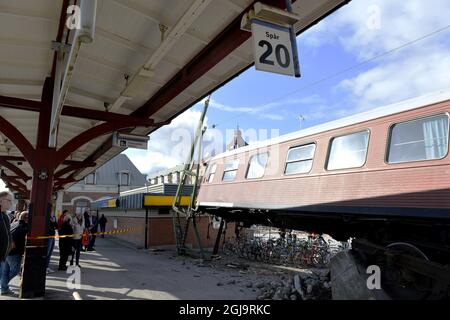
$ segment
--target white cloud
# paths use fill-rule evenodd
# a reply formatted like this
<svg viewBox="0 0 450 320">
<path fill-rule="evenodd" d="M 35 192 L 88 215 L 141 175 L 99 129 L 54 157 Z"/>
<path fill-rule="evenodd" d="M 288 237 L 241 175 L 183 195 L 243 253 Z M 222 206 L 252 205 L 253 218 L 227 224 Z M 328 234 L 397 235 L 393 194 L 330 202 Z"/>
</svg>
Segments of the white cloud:
<svg viewBox="0 0 450 320">
<path fill-rule="evenodd" d="M 224 104 L 211 99 L 210 105 L 211 107 L 222 111 L 234 113 L 246 113 L 262 119 L 266 119 L 278 121 L 284 120 L 291 115 L 286 111 L 296 111 L 299 115 L 302 114 L 302 110 L 307 110 L 307 112 L 311 112 L 311 110 L 316 110 L 325 108 L 324 104 L 325 100 L 318 95 L 312 95 L 307 97 L 295 98 L 291 98 L 279 99 L 279 101 L 272 102 L 261 105 L 244 107 L 238 107 Z M 316 116 L 311 114 L 311 119 Z M 281 108 L 285 107 L 285 109 L 279 109 Z"/>
<path fill-rule="evenodd" d="M 159 129 L 150 135 L 149 150 L 135 150 L 129 149 L 124 152 L 142 173 L 146 174 L 173 167 L 177 165 L 185 162 L 189 153 L 193 138 L 201 113 L 200 111 L 188 110 L 173 120 L 171 124 L 163 127 Z M 204 122 L 207 123 L 207 117 Z"/>
<path fill-rule="evenodd" d="M 450 3 L 446 0 L 410 0 L 406 2 L 402 1 L 385 0 L 369 1 L 352 1 L 334 14 L 309 30 L 301 37 L 301 41 L 308 46 L 317 47 L 327 43 L 338 42 L 349 52 L 355 55 L 360 59 L 365 59 L 389 50 L 424 35 L 449 25 L 448 13 L 450 9 Z M 440 37 L 448 37 L 444 34 Z M 373 22 L 379 19 L 377 23 Z"/>
<path fill-rule="evenodd" d="M 341 45 L 347 52 L 351 54 L 359 61 L 363 61 L 384 53 L 449 25 L 448 13 L 450 9 L 450 2 L 446 0 L 411 0 L 407 2 L 387 0 L 369 1 L 351 1 L 335 14 L 311 29 L 302 36 L 301 41 L 309 46 L 320 50 L 320 46 L 332 43 Z M 347 93 L 344 97 L 350 107 L 336 111 L 342 116 L 399 101 L 442 89 L 450 89 L 450 42 L 448 41 L 450 30 L 446 30 L 372 61 L 369 68 L 352 77 L 342 80 L 337 87 L 337 93 Z"/>
<path fill-rule="evenodd" d="M 246 113 L 254 115 L 258 118 L 262 119 L 279 120 L 284 120 L 284 117 L 278 113 L 270 113 L 266 111 L 277 106 L 282 105 L 282 103 L 269 103 L 264 105 L 252 106 L 234 106 L 221 103 L 211 98 L 210 105 L 211 107 L 222 111 L 234 113 Z"/>
<path fill-rule="evenodd" d="M 377 66 L 352 78 L 342 81 L 339 86 L 342 90 L 347 90 L 357 106 L 357 110 L 364 110 L 375 107 L 409 98 L 418 96 L 441 89 L 450 89 L 450 49 L 442 48 L 438 46 L 427 46 L 400 58 L 386 59 Z"/>
</svg>

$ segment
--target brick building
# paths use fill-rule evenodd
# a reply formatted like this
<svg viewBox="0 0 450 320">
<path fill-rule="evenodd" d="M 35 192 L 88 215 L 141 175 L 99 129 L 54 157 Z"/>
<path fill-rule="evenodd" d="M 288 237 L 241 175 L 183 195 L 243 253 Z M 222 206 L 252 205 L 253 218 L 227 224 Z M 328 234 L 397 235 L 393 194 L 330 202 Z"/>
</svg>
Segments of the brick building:
<svg viewBox="0 0 450 320">
<path fill-rule="evenodd" d="M 103 213 L 108 220 L 106 228 L 106 232 L 115 230 L 134 229 L 128 232 L 110 235 L 128 242 L 138 248 L 150 247 L 171 246 L 176 245 L 176 240 L 174 235 L 172 203 L 178 187 L 176 184 L 170 184 L 162 183 L 154 185 L 149 185 L 145 187 L 123 192 L 118 196 L 94 202 L 92 208 L 101 216 Z M 202 244 L 205 247 L 212 247 L 216 239 L 218 231 L 218 224 L 213 224 L 212 218 L 208 215 L 203 215 L 198 218 L 197 224 Z M 186 245 L 194 248 L 198 247 L 191 223 L 187 238 Z M 192 186 L 186 186 L 184 194 L 185 202 L 189 201 L 189 196 L 192 191 Z M 227 235 L 234 236 L 234 224 L 228 224 L 230 231 Z"/>
</svg>

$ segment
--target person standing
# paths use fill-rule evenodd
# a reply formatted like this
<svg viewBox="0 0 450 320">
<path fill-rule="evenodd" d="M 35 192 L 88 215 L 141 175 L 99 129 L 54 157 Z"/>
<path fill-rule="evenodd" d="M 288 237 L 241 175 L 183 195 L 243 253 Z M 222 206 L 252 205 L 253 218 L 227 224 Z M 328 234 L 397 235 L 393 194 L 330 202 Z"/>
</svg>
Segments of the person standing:
<svg viewBox="0 0 450 320">
<path fill-rule="evenodd" d="M 60 216 L 59 215 L 58 222 L 58 230 L 60 230 L 61 229 L 64 222 L 64 217 L 68 214 L 68 210 L 64 210 Z"/>
<path fill-rule="evenodd" d="M 22 257 L 25 251 L 26 236 L 29 230 L 28 225 L 28 213 L 29 212 L 25 211 L 20 214 L 19 221 L 15 222 L 11 226 L 11 235 L 13 242 L 12 248 L 4 263 L 2 270 L 1 281 L 1 295 L 9 295 L 14 293 L 9 287 L 9 283 L 14 277 L 20 273 L 20 269 L 21 265 Z"/>
<path fill-rule="evenodd" d="M 9 217 L 6 213 L 12 206 L 12 194 L 6 191 L 0 193 L 0 279 L 4 265 L 12 244 L 12 240 L 10 230 L 10 221 Z"/>
<path fill-rule="evenodd" d="M 49 268 L 50 260 L 54 249 L 55 241 L 56 230 L 58 229 L 58 225 L 56 217 L 53 212 L 51 213 L 49 225 L 49 237 L 47 245 L 47 250 L 46 267 L 47 273 L 51 273 L 55 271 Z"/>
<path fill-rule="evenodd" d="M 98 231 L 98 221 L 97 216 L 91 214 L 91 224 L 90 231 L 91 235 L 88 248 L 87 247 L 87 251 L 95 251 L 94 246 L 95 248 L 96 234 Z"/>
<path fill-rule="evenodd" d="M 107 218 L 106 218 L 103 213 L 100 219 L 99 218 L 100 232 L 102 233 L 101 237 L 104 238 L 104 234 L 106 229 Z"/>
<path fill-rule="evenodd" d="M 89 211 L 85 211 L 83 215 L 85 224 L 85 228 L 88 229 L 90 229 L 91 225 L 91 216 Z"/>
<path fill-rule="evenodd" d="M 83 215 L 84 219 L 85 232 L 86 231 L 89 235 L 92 224 L 92 220 L 91 215 L 89 211 L 85 211 Z M 89 246 L 90 238 L 88 235 L 88 239 L 86 245 L 85 245 L 82 240 L 82 247 L 83 251 L 86 251 L 88 248 Z"/>
<path fill-rule="evenodd" d="M 68 258 L 72 251 L 72 237 L 60 237 L 59 240 L 59 245 L 60 255 L 59 266 L 58 270 L 62 270 L 64 271 L 68 269 L 66 265 Z M 60 217 L 61 221 L 59 232 L 59 236 L 71 236 L 73 233 L 71 222 L 71 217 L 67 210 L 64 210 L 62 216 Z"/>
<path fill-rule="evenodd" d="M 73 237 L 72 241 L 72 245 L 74 249 L 71 260 L 70 265 L 73 265 L 74 259 L 75 257 L 76 266 L 80 267 L 79 262 L 80 255 L 82 244 L 82 240 L 83 232 L 85 229 L 85 223 L 83 215 L 81 213 L 77 213 L 75 217 L 72 219 Z"/>
</svg>

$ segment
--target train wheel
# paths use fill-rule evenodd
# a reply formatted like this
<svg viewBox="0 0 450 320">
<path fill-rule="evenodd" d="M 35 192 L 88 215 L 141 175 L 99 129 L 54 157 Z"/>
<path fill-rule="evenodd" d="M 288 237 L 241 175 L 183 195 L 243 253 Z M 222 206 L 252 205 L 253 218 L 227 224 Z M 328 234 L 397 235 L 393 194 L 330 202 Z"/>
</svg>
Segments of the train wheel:
<svg viewBox="0 0 450 320">
<path fill-rule="evenodd" d="M 430 295 L 433 289 L 433 280 L 425 276 L 412 271 L 399 265 L 392 265 L 386 264 L 382 269 L 382 287 L 393 299 L 408 300 L 424 300 Z M 387 246 L 388 249 L 400 253 L 405 254 L 426 260 L 429 260 L 427 256 L 418 248 L 408 243 L 396 242 L 398 243 L 393 243 Z"/>
</svg>

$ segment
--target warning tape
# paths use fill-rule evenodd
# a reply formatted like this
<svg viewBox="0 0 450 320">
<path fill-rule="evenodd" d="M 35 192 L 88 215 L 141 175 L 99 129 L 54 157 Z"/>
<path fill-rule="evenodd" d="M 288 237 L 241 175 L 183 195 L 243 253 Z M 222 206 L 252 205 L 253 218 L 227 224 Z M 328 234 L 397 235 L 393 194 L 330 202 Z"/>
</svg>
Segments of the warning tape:
<svg viewBox="0 0 450 320">
<path fill-rule="evenodd" d="M 143 229 L 145 227 L 136 227 L 132 228 L 128 228 L 113 230 L 114 231 L 103 232 L 89 233 L 89 236 L 96 235 L 94 236 L 101 235 L 111 235 L 136 232 Z M 84 233 L 80 234 L 61 235 L 49 236 L 28 237 L 27 238 L 27 239 L 38 240 L 55 238 L 53 239 L 70 238 L 81 236 L 82 238 L 84 234 Z"/>
</svg>

